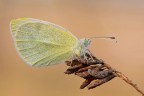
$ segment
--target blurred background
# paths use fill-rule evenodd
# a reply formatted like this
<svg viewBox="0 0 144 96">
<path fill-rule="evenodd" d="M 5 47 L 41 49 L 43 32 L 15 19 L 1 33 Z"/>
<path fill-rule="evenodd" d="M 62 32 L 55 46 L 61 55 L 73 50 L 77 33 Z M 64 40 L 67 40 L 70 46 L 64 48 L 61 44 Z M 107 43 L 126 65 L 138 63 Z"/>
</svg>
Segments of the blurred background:
<svg viewBox="0 0 144 96">
<path fill-rule="evenodd" d="M 100 36 L 115 36 L 117 40 L 116 44 L 111 41 L 107 40 L 97 39 L 93 40 L 90 49 L 95 56 L 102 59 L 116 69 L 122 72 L 130 78 L 133 82 L 137 83 L 140 88 L 144 91 L 144 27 L 144 0 L 0 0 L 0 96 L 142 96 L 129 85 L 119 78 L 115 78 L 109 82 L 103 85 L 92 90 L 87 90 L 87 88 L 80 90 L 79 88 L 83 80 L 83 79 L 73 75 L 66 75 L 63 73 L 67 68 L 66 64 L 62 64 L 45 68 L 33 68 L 25 64 L 19 56 L 15 50 L 13 41 L 11 35 L 9 25 L 11 19 L 25 17 L 29 17 L 43 20 L 55 23 L 71 31 L 75 35 L 79 38 L 87 37 Z"/>
</svg>

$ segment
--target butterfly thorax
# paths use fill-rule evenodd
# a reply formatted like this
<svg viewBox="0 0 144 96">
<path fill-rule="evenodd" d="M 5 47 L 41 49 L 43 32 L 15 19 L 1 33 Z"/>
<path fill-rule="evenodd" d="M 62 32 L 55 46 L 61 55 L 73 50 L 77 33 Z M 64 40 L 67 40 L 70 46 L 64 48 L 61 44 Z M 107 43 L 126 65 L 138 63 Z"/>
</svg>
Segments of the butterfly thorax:
<svg viewBox="0 0 144 96">
<path fill-rule="evenodd" d="M 76 56 L 80 57 L 85 55 L 86 51 L 87 49 L 88 51 L 88 46 L 90 45 L 91 41 L 90 39 L 84 38 L 85 39 L 81 39 L 80 38 L 79 43 L 76 47 L 74 51 L 76 55 Z"/>
</svg>

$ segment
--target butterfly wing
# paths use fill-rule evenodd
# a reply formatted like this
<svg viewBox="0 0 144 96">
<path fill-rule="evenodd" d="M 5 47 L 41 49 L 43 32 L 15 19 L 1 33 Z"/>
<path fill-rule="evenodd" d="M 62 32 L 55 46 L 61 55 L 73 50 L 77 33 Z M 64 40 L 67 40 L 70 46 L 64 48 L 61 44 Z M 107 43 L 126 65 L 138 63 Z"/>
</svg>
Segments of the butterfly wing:
<svg viewBox="0 0 144 96">
<path fill-rule="evenodd" d="M 74 54 L 73 50 L 78 44 L 78 39 L 72 34 L 67 30 L 59 26 L 45 21 L 29 18 L 19 18 L 21 19 L 12 20 L 11 23 L 11 30 L 14 40 L 16 48 L 18 51 L 18 52 L 22 58 L 27 63 L 32 66 L 46 66 L 51 65 L 58 64 L 62 62 L 71 58 Z"/>
</svg>

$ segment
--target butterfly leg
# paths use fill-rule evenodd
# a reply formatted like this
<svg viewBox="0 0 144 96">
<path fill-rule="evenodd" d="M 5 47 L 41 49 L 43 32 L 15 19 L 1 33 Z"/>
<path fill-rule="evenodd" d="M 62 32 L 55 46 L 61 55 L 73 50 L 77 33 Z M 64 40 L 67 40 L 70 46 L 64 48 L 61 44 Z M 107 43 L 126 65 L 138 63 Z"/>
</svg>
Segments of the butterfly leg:
<svg viewBox="0 0 144 96">
<path fill-rule="evenodd" d="M 95 61 L 91 52 L 87 49 L 86 52 L 90 57 L 92 60 L 93 61 Z"/>
<path fill-rule="evenodd" d="M 89 61 L 89 57 L 90 58 L 94 61 L 92 54 L 91 56 L 92 52 L 91 54 L 90 52 L 87 48 L 85 51 L 84 50 L 82 54 L 84 54 L 79 57 L 78 56 L 78 60 L 79 60 L 84 63 L 87 63 L 88 65 Z"/>
<path fill-rule="evenodd" d="M 70 61 L 70 65 L 72 65 L 74 60 L 76 59 L 74 55 L 72 55 Z"/>
<path fill-rule="evenodd" d="M 84 61 L 85 59 L 88 64 L 88 60 L 89 62 L 87 55 L 86 57 L 87 52 L 83 52 L 84 58 L 83 56 Z"/>
</svg>

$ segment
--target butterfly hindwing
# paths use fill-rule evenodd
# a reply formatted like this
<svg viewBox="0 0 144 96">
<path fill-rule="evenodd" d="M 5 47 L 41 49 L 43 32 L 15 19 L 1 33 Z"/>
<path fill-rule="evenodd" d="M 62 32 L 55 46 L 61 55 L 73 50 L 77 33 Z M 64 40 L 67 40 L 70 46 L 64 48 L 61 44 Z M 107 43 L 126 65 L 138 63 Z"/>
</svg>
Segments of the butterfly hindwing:
<svg viewBox="0 0 144 96">
<path fill-rule="evenodd" d="M 12 20 L 11 25 L 11 29 L 15 44 L 17 49 L 19 53 L 26 63 L 30 64 L 32 66 L 44 66 L 56 64 L 66 60 L 70 58 L 74 55 L 73 49 L 77 46 L 78 42 L 77 38 L 73 36 L 70 32 L 63 28 L 54 24 L 47 22 L 35 19 L 29 18 L 22 18 L 20 19 Z"/>
</svg>

